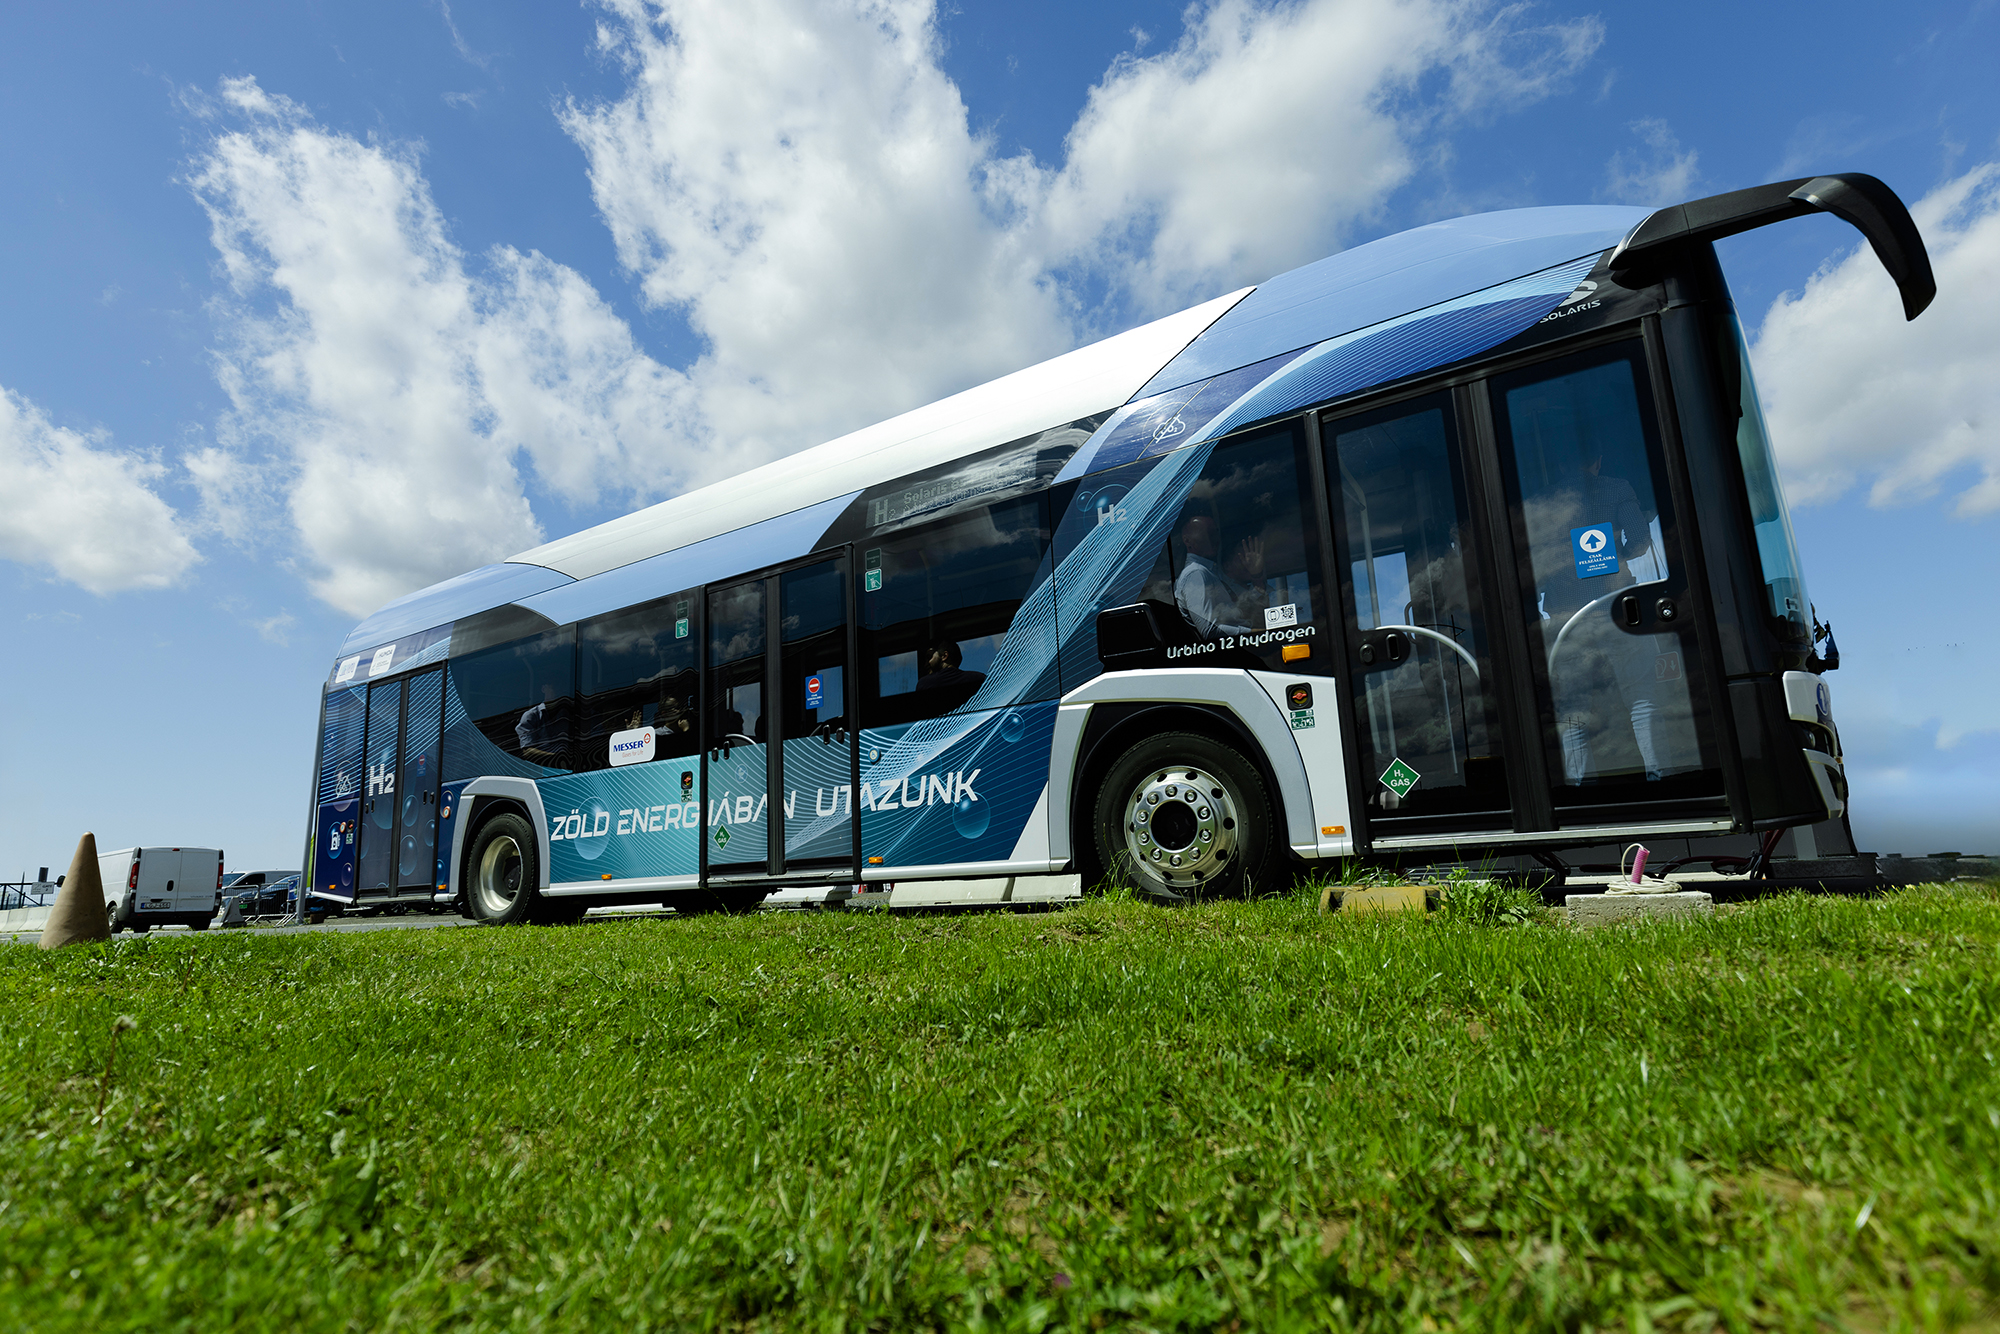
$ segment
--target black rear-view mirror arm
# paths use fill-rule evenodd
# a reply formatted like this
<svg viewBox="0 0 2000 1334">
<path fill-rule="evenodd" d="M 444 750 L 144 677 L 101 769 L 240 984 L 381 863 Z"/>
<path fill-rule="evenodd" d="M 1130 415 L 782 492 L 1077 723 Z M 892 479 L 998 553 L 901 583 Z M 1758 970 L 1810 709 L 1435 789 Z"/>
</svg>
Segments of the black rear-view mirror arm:
<svg viewBox="0 0 2000 1334">
<path fill-rule="evenodd" d="M 1612 276 L 1624 283 L 1651 281 L 1649 275 L 1684 245 L 1708 242 L 1817 211 L 1825 211 L 1848 222 L 1863 234 L 1898 287 L 1907 319 L 1914 320 L 1935 298 L 1936 284 L 1924 242 L 1902 200 L 1881 180 L 1862 173 L 1842 173 L 1758 186 L 1657 209 L 1632 230 L 1613 252 L 1608 265 Z"/>
</svg>

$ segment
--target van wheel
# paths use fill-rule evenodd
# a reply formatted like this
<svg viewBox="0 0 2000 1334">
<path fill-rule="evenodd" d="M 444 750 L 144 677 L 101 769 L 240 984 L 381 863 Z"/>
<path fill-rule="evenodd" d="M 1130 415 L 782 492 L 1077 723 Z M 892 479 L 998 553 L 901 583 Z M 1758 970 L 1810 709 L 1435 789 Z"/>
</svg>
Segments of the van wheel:
<svg viewBox="0 0 2000 1334">
<path fill-rule="evenodd" d="M 478 830 L 469 858 L 467 899 L 476 920 L 498 925 L 519 924 L 533 920 L 532 913 L 538 901 L 539 864 L 534 833 L 527 821 L 517 815 L 503 812 L 487 820 Z"/>
<path fill-rule="evenodd" d="M 199 931 L 204 931 L 210 928 L 210 920 L 203 920 L 189 924 L 192 930 Z"/>
<path fill-rule="evenodd" d="M 1111 883 L 1123 883 L 1156 900 L 1172 903 L 1267 891 L 1279 860 L 1273 846 L 1275 821 L 1268 790 L 1256 767 L 1235 748 L 1196 733 L 1172 732 L 1141 740 L 1113 762 L 1097 790 L 1092 825 L 1095 857 Z"/>
</svg>

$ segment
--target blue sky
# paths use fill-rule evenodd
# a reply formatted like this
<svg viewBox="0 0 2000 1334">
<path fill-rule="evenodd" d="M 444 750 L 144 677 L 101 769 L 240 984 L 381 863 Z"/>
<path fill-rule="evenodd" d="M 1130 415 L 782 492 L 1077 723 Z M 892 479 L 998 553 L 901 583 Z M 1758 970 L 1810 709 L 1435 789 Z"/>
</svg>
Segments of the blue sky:
<svg viewBox="0 0 2000 1334">
<path fill-rule="evenodd" d="M 1990 690 L 2000 497 L 2000 244 L 2000 5 L 1508 6 L 1429 0 L 1073 5 L 745 0 L 729 5 L 407 3 L 12 6 L 0 13 L 0 291 L 0 605 L 11 716 L 0 755 L 0 877 L 64 862 L 85 827 L 106 843 L 222 843 L 236 865 L 298 862 L 318 685 L 345 629 L 376 602 L 1344 247 L 1443 216 L 1533 203 L 1670 201 L 1823 170 L 1873 171 L 1919 208 L 1943 281 L 1933 312 L 1904 328 L 1889 288 L 1840 223 L 1812 218 L 1721 246 L 1768 401 L 1815 603 L 1838 629 L 1846 665 L 1831 681 L 1851 759 L 1857 835 L 1879 851 L 2000 850 L 2000 692 Z"/>
</svg>

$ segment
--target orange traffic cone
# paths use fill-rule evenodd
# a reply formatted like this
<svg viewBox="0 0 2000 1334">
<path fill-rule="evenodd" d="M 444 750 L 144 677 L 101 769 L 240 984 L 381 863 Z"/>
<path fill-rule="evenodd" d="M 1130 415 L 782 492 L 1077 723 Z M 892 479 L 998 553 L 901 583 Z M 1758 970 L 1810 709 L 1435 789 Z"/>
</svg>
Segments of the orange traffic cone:
<svg viewBox="0 0 2000 1334">
<path fill-rule="evenodd" d="M 59 890 L 40 938 L 41 949 L 52 949 L 74 943 L 104 941 L 111 938 L 94 834 L 87 831 L 81 838 L 68 872 Z"/>
</svg>

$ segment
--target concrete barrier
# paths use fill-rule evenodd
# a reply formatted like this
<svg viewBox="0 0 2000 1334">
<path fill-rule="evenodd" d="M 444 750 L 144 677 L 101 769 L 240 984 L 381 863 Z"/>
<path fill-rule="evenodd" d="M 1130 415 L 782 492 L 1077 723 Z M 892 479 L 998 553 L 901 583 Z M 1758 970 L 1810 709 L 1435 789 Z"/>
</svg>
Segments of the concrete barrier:
<svg viewBox="0 0 2000 1334">
<path fill-rule="evenodd" d="M 0 910 L 0 936 L 9 933 L 40 932 L 44 927 L 51 911 L 51 904 L 16 909 Z"/>
</svg>

